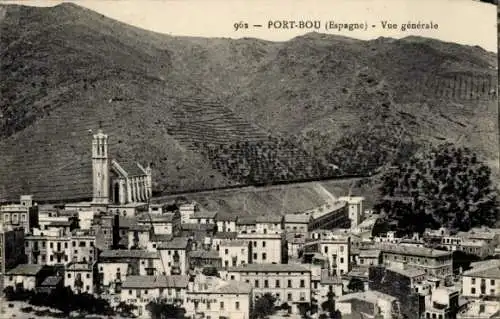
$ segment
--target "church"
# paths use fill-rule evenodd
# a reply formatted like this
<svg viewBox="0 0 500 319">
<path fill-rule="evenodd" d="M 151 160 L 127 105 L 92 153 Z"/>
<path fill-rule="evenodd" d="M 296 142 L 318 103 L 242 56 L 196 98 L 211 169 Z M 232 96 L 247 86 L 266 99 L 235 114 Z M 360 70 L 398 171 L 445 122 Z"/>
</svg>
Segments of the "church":
<svg viewBox="0 0 500 319">
<path fill-rule="evenodd" d="M 108 146 L 108 137 L 100 128 L 98 133 L 93 135 L 92 148 L 93 195 L 92 204 L 97 206 L 118 205 L 122 205 L 147 202 L 152 197 L 152 179 L 150 166 L 144 167 L 138 163 L 130 165 L 124 165 L 109 157 Z"/>
</svg>

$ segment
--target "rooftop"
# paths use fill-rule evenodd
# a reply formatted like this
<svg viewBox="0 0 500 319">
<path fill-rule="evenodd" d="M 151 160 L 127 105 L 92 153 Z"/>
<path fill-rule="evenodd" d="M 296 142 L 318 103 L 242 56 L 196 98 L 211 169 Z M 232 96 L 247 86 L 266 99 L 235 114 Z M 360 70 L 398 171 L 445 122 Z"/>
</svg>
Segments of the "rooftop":
<svg viewBox="0 0 500 319">
<path fill-rule="evenodd" d="M 200 211 L 195 211 L 193 218 L 198 218 L 213 219 L 217 216 L 217 212 L 213 211 L 203 210 L 198 210 Z"/>
<path fill-rule="evenodd" d="M 238 217 L 236 224 L 239 225 L 255 225 L 256 223 L 256 217 L 254 216 L 241 216 L 243 217 Z"/>
<path fill-rule="evenodd" d="M 195 251 L 190 251 L 189 254 L 190 258 L 194 258 L 211 259 L 218 259 L 220 258 L 218 252 L 210 250 L 211 251 L 203 250 L 193 250 Z"/>
<path fill-rule="evenodd" d="M 249 284 L 244 282 L 236 281 L 228 281 L 227 284 L 223 285 L 214 290 L 215 293 L 226 294 L 249 294 L 252 290 L 252 286 Z"/>
<path fill-rule="evenodd" d="M 237 232 L 217 232 L 214 236 L 214 238 L 221 239 L 236 239 L 238 234 Z"/>
<path fill-rule="evenodd" d="M 277 215 L 262 215 L 256 217 L 255 220 L 256 223 L 276 223 L 274 224 L 281 223 L 283 220 L 283 216 Z"/>
<path fill-rule="evenodd" d="M 424 247 L 408 246 L 402 246 L 395 244 L 381 243 L 377 245 L 380 250 L 386 252 L 404 255 L 418 256 L 431 257 L 437 257 L 450 256 L 453 254 L 449 251 L 440 250 L 429 248 Z"/>
<path fill-rule="evenodd" d="M 228 271 L 237 272 L 309 272 L 310 274 L 310 270 L 303 266 L 298 264 L 246 264 L 240 266 L 228 268 Z"/>
<path fill-rule="evenodd" d="M 471 269 L 466 271 L 461 275 L 464 276 L 475 277 L 484 278 L 488 278 L 500 279 L 500 259 L 496 259 L 496 263 L 482 264 L 477 265 Z"/>
<path fill-rule="evenodd" d="M 80 262 L 76 263 L 71 263 L 66 266 L 66 271 L 92 271 L 92 264 L 87 263 L 83 262 Z"/>
<path fill-rule="evenodd" d="M 377 249 L 360 249 L 359 251 L 359 255 L 360 257 L 369 258 L 376 258 L 380 257 L 381 253 L 381 251 Z"/>
<path fill-rule="evenodd" d="M 248 247 L 249 243 L 247 241 L 243 240 L 222 240 L 220 243 L 220 247 L 226 247 L 224 246 L 231 247 L 241 247 L 243 246 Z"/>
<path fill-rule="evenodd" d="M 159 253 L 157 252 L 153 252 L 142 250 L 131 250 L 121 249 L 119 250 L 106 250 L 102 252 L 101 253 L 99 257 L 102 258 L 129 258 L 150 259 L 154 259 L 159 258 Z"/>
<path fill-rule="evenodd" d="M 174 237 L 171 241 L 165 242 L 163 242 L 158 245 L 157 249 L 170 249 L 185 250 L 188 246 L 189 242 L 188 238 Z"/>
<path fill-rule="evenodd" d="M 391 296 L 377 291 L 370 290 L 368 291 L 353 293 L 349 294 L 338 297 L 337 301 L 340 302 L 347 302 L 354 299 L 367 301 L 373 303 L 377 303 L 379 299 L 390 301 L 392 302 L 397 300 L 397 298 Z"/>
<path fill-rule="evenodd" d="M 234 222 L 239 218 L 236 215 L 232 214 L 217 214 L 216 218 L 215 216 L 216 221 L 234 221 Z"/>
<path fill-rule="evenodd" d="M 214 224 L 204 224 L 190 223 L 186 223 L 181 225 L 180 227 L 182 231 L 202 231 L 204 232 L 209 231 L 215 231 L 217 226 Z"/>
<path fill-rule="evenodd" d="M 425 270 L 408 267 L 400 268 L 402 267 L 387 267 L 387 269 L 402 275 L 406 277 L 413 278 L 423 276 L 427 273 L 424 271 Z"/>
<path fill-rule="evenodd" d="M 45 278 L 45 279 L 41 284 L 41 286 L 55 286 L 59 284 L 62 280 L 63 278 L 60 276 L 49 276 Z"/>
<path fill-rule="evenodd" d="M 34 276 L 40 272 L 42 270 L 43 266 L 38 264 L 21 264 L 15 267 L 15 268 L 8 271 L 7 272 L 8 275 L 17 275 Z"/>
<path fill-rule="evenodd" d="M 310 215 L 298 214 L 286 214 L 284 217 L 284 222 L 287 223 L 298 223 L 307 224 L 311 220 L 311 216 Z"/>
<path fill-rule="evenodd" d="M 189 276 L 177 275 L 173 275 L 169 276 L 127 276 L 124 283 L 122 285 L 123 288 L 128 289 L 143 289 L 166 288 L 187 288 L 189 280 Z"/>
</svg>

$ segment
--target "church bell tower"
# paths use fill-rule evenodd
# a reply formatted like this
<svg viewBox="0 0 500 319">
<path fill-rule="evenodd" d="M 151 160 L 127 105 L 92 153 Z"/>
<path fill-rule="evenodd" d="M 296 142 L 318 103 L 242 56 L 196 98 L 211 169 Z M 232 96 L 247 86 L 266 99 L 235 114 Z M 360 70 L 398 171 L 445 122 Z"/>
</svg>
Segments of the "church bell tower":
<svg viewBox="0 0 500 319">
<path fill-rule="evenodd" d="M 110 185 L 108 149 L 108 137 L 100 128 L 97 134 L 93 135 L 92 150 L 92 159 L 93 181 L 93 203 L 100 204 L 109 204 L 109 185 Z"/>
</svg>

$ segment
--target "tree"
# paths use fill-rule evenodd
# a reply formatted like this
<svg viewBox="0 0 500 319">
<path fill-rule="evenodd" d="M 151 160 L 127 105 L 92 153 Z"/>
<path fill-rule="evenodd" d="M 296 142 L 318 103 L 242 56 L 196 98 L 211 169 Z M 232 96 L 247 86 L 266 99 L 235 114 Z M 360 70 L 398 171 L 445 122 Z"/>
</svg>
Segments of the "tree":
<svg viewBox="0 0 500 319">
<path fill-rule="evenodd" d="M 349 282 L 347 287 L 350 291 L 357 292 L 361 292 L 365 290 L 364 284 L 363 281 L 357 278 L 351 278 Z"/>
<path fill-rule="evenodd" d="M 327 300 L 321 304 L 321 306 L 322 310 L 328 312 L 330 318 L 340 319 L 341 318 L 341 314 L 337 309 L 336 311 L 335 306 L 334 293 L 330 291 L 327 295 Z"/>
<path fill-rule="evenodd" d="M 276 301 L 276 298 L 272 295 L 270 293 L 266 293 L 258 299 L 255 303 L 253 311 L 253 317 L 256 318 L 264 318 L 274 313 L 274 305 Z"/>
<path fill-rule="evenodd" d="M 164 302 L 151 302 L 145 307 L 151 314 L 151 319 L 185 319 L 185 309 L 172 304 L 168 304 Z"/>
<path fill-rule="evenodd" d="M 400 164 L 383 175 L 380 189 L 381 199 L 375 206 L 375 210 L 383 214 L 385 223 L 389 224 L 391 229 L 397 229 L 401 236 L 416 232 L 421 233 L 427 228 L 436 229 L 440 227 L 445 227 L 454 230 L 468 231 L 472 227 L 487 225 L 493 225 L 499 218 L 497 191 L 492 184 L 490 168 L 481 162 L 476 154 L 469 149 L 456 147 L 451 144 L 445 144 L 433 148 L 425 153 L 415 155 L 405 162 Z"/>
<path fill-rule="evenodd" d="M 117 306 L 116 309 L 119 314 L 123 316 L 129 316 L 133 314 L 133 313 L 137 308 L 137 306 L 132 304 L 128 304 L 124 302 L 120 302 Z"/>
</svg>

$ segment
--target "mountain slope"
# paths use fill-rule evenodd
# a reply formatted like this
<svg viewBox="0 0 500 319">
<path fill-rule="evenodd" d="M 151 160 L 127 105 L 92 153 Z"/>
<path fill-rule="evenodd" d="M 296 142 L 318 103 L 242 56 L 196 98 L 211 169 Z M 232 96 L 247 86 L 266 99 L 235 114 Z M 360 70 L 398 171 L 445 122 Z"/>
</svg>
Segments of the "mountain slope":
<svg viewBox="0 0 500 319">
<path fill-rule="evenodd" d="M 110 135 L 111 153 L 121 161 L 138 161 L 153 164 L 157 191 L 176 191 L 371 172 L 395 160 L 400 161 L 426 145 L 446 141 L 470 146 L 486 161 L 498 165 L 498 131 L 496 97 L 496 56 L 477 47 L 468 47 L 421 38 L 359 40 L 313 33 L 280 43 L 251 39 L 213 39 L 174 37 L 154 33 L 129 26 L 72 4 L 65 4 L 47 8 L 0 5 L 0 162 L 0 201 L 15 199 L 20 193 L 33 193 L 39 200 L 84 199 L 90 194 L 90 132 L 100 125 Z"/>
</svg>

